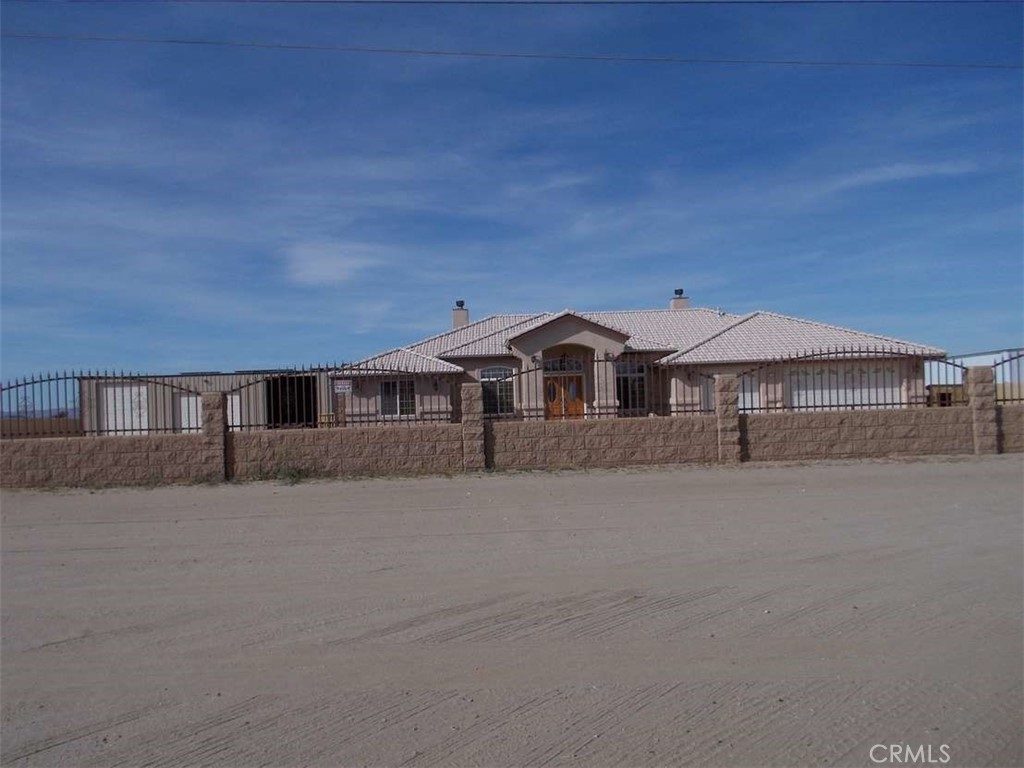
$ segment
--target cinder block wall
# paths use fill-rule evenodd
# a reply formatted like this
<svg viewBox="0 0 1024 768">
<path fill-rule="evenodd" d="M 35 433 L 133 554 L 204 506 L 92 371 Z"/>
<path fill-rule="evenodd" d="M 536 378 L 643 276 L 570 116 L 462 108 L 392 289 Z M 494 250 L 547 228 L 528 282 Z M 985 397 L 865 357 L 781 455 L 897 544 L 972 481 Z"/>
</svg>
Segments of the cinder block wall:
<svg viewBox="0 0 1024 768">
<path fill-rule="evenodd" d="M 784 412 L 746 415 L 741 417 L 744 459 L 754 461 L 813 459 L 820 458 L 864 458 L 906 455 L 969 454 L 974 452 L 971 411 L 966 407 L 923 409 L 798 413 Z"/>
<path fill-rule="evenodd" d="M 590 421 L 541 422 L 512 422 L 496 421 L 488 425 L 488 464 L 496 469 L 573 468 L 603 467 L 716 461 L 718 448 L 715 416 L 694 416 L 674 418 L 605 419 Z"/>
<path fill-rule="evenodd" d="M 223 440 L 202 435 L 162 435 L 157 436 L 136 436 L 20 439 L 0 441 L 0 484 L 7 487 L 88 486 L 131 486 L 189 482 L 222 481 L 224 477 Z"/>
<path fill-rule="evenodd" d="M 992 368 L 971 368 L 967 380 L 969 406 L 815 413 L 789 412 L 741 415 L 738 409 L 735 377 L 720 377 L 715 386 L 719 405 L 715 415 L 668 418 L 607 419 L 554 422 L 484 422 L 479 384 L 462 386 L 463 423 L 306 430 L 272 430 L 248 433 L 226 431 L 224 396 L 217 393 L 203 395 L 203 434 L 21 439 L 0 439 L 0 484 L 5 487 L 110 486 L 289 477 L 463 472 L 486 468 L 511 469 L 612 467 L 656 464 L 878 457 L 939 454 L 1024 452 L 1024 404 L 996 405 Z"/>
<path fill-rule="evenodd" d="M 402 427 L 379 427 L 268 431 L 247 433 L 228 433 L 227 438 L 227 478 L 246 480 L 286 477 L 442 473 L 463 471 L 462 427 L 456 423 Z"/>
<path fill-rule="evenodd" d="M 1024 404 L 1008 404 L 997 407 L 999 427 L 999 452 L 1004 453 L 1019 453 L 1024 452 Z"/>
</svg>

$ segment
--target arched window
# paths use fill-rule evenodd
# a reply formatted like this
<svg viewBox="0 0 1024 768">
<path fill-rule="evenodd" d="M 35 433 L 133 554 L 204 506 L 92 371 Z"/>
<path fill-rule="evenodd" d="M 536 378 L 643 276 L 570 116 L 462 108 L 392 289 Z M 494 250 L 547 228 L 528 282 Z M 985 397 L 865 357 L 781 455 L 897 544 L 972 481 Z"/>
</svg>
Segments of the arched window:
<svg viewBox="0 0 1024 768">
<path fill-rule="evenodd" d="M 482 370 L 480 376 L 483 393 L 484 414 L 490 416 L 512 415 L 515 411 L 513 382 L 514 368 L 503 366 L 492 366 Z"/>
</svg>

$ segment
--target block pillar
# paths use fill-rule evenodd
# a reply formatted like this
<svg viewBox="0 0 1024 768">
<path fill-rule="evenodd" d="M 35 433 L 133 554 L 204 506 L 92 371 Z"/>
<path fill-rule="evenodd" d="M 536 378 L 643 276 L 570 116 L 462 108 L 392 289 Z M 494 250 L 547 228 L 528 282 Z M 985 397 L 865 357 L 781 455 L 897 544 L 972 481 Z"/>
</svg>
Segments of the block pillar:
<svg viewBox="0 0 1024 768">
<path fill-rule="evenodd" d="M 223 393 L 216 392 L 212 393 L 203 393 L 201 397 L 202 401 L 202 434 L 207 437 L 222 437 L 226 431 L 226 399 Z"/>
<path fill-rule="evenodd" d="M 481 383 L 468 383 L 461 385 L 462 421 L 463 467 L 465 471 L 474 471 L 486 468 L 484 438 L 483 396 Z"/>
<path fill-rule="evenodd" d="M 717 423 L 718 449 L 718 461 L 724 463 L 737 463 L 741 461 L 741 440 L 739 406 L 739 378 L 735 375 L 718 374 L 715 378 L 715 408 Z"/>
<path fill-rule="evenodd" d="M 992 454 L 998 453 L 998 420 L 996 404 L 996 392 L 994 372 L 991 366 L 972 366 L 967 369 L 966 384 L 968 403 L 972 417 L 974 451 L 975 455 Z"/>
<path fill-rule="evenodd" d="M 211 466 L 217 467 L 216 477 L 205 478 L 211 481 L 215 480 L 219 481 L 227 479 L 227 451 L 226 447 L 227 435 L 227 422 L 226 395 L 221 392 L 214 392 L 201 394 L 203 452 Z"/>
</svg>

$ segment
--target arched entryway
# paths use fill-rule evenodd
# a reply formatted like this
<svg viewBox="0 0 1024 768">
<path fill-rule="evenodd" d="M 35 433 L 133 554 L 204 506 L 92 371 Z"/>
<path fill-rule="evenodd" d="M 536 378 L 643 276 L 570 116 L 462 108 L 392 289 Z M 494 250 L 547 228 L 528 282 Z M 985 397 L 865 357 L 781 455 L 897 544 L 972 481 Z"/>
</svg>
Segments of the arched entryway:
<svg viewBox="0 0 1024 768">
<path fill-rule="evenodd" d="M 592 399 L 592 366 L 594 358 L 594 350 L 580 345 L 562 345 L 545 350 L 543 356 L 543 374 L 544 418 L 550 420 L 583 419 L 587 411 L 586 403 Z"/>
</svg>

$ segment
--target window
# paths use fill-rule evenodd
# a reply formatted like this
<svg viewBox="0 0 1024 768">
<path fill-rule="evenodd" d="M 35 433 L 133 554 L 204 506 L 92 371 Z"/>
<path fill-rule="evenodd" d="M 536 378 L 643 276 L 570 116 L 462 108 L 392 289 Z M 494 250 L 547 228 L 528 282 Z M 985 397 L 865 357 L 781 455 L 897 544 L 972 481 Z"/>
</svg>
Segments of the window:
<svg viewBox="0 0 1024 768">
<path fill-rule="evenodd" d="M 647 405 L 645 375 L 646 366 L 642 363 L 628 362 L 617 362 L 616 367 L 616 394 L 619 404 L 619 413 L 625 415 L 644 415 L 647 411 Z"/>
<path fill-rule="evenodd" d="M 570 357 L 564 354 L 556 358 L 548 358 L 543 361 L 543 371 L 551 373 L 582 373 L 584 366 L 583 360 L 579 358 Z"/>
<path fill-rule="evenodd" d="M 483 406 L 485 415 L 508 415 L 514 413 L 514 393 L 512 377 L 514 373 L 512 368 L 497 366 L 483 369 L 480 376 L 483 393 Z"/>
<path fill-rule="evenodd" d="M 411 378 L 381 382 L 381 390 L 380 411 L 383 416 L 404 416 L 415 415 L 415 401 L 414 382 Z"/>
</svg>

